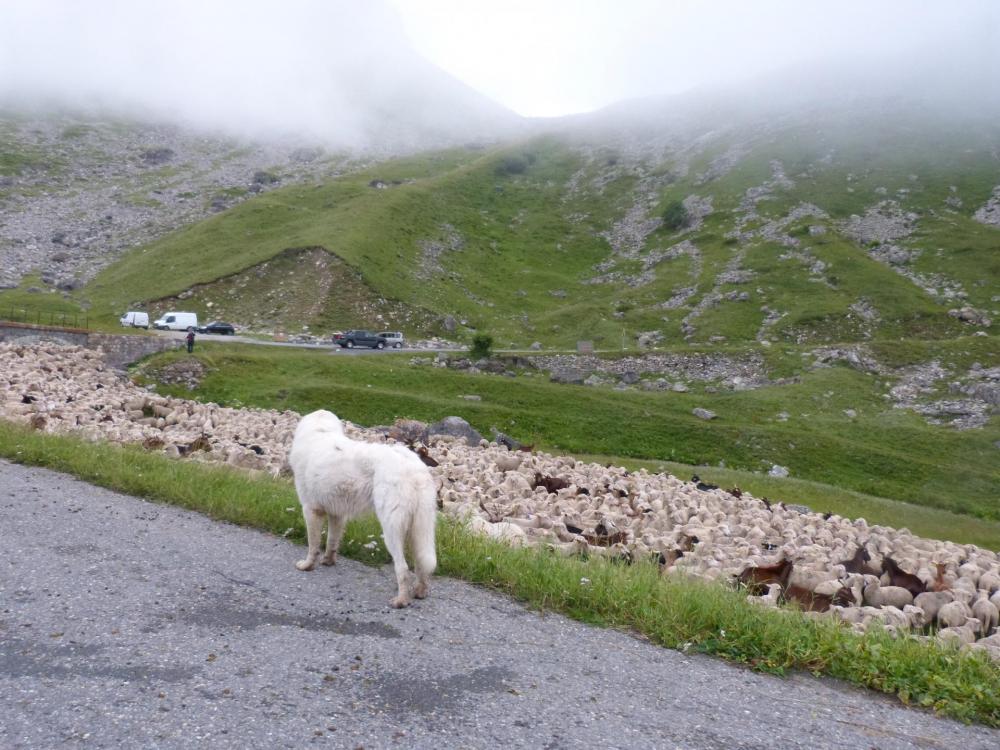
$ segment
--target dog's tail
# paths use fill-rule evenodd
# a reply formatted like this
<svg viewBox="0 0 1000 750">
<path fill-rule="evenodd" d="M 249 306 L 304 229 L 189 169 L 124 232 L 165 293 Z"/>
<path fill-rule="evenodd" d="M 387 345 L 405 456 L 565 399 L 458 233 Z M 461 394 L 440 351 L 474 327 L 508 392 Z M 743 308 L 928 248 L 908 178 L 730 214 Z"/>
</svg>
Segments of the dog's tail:
<svg viewBox="0 0 1000 750">
<path fill-rule="evenodd" d="M 426 581 L 436 568 L 435 531 L 437 510 L 436 508 L 437 494 L 435 485 L 428 475 L 425 481 L 415 482 L 409 490 L 418 495 L 414 500 L 409 537 L 414 560 L 414 567 L 419 579 Z"/>
</svg>

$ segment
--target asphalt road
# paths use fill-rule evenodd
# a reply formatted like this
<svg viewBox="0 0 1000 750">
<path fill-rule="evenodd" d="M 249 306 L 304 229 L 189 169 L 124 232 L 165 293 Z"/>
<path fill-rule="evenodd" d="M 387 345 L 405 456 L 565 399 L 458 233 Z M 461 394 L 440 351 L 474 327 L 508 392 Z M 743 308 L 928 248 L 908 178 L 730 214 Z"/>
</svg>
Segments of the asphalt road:
<svg viewBox="0 0 1000 750">
<path fill-rule="evenodd" d="M 429 598 L 402 612 L 387 607 L 394 587 L 390 568 L 374 569 L 349 561 L 306 574 L 293 568 L 303 549 L 283 539 L 213 521 L 199 515 L 96 488 L 61 474 L 0 462 L 0 748 L 105 747 L 184 748 L 599 748 L 782 749 L 999 748 L 1000 732 L 951 722 L 835 682 L 801 675 L 783 679 L 758 674 L 712 659 L 658 648 L 626 634 L 588 627 L 557 616 L 532 613 L 505 598 L 454 580 L 436 578 Z"/>
<path fill-rule="evenodd" d="M 195 351 L 199 342 L 209 341 L 223 343 L 244 343 L 269 346 L 316 349 L 352 355 L 380 353 L 403 352 L 414 354 L 433 354 L 439 351 L 459 351 L 454 349 L 396 348 L 377 349 L 365 347 L 355 347 L 348 349 L 329 343 L 299 343 L 274 341 L 238 335 L 203 334 L 196 333 Z M 186 332 L 181 331 L 155 330 L 151 329 L 154 334 L 164 338 L 176 339 L 179 346 L 183 344 L 186 338 Z"/>
</svg>

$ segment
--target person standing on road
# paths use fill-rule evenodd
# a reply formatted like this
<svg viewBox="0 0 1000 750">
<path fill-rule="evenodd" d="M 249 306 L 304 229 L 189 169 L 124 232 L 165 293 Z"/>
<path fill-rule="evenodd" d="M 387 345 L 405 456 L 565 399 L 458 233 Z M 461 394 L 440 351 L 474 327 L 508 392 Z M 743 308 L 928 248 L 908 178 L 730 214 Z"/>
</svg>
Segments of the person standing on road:
<svg viewBox="0 0 1000 750">
<path fill-rule="evenodd" d="M 186 337 L 187 351 L 189 354 L 193 352 L 195 338 L 195 334 L 193 330 L 189 330 Z"/>
</svg>

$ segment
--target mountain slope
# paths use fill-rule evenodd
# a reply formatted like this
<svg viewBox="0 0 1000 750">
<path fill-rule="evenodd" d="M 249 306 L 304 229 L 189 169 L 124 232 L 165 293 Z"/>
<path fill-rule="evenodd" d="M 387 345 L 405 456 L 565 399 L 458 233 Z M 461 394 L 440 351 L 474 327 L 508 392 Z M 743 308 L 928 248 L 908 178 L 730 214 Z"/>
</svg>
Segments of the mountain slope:
<svg viewBox="0 0 1000 750">
<path fill-rule="evenodd" d="M 126 305 L 165 299 L 231 274 L 247 271 L 290 248 L 321 247 L 349 264 L 375 297 L 397 300 L 422 311 L 413 333 L 437 331 L 432 321 L 451 316 L 499 336 L 502 343 L 523 346 L 535 340 L 565 347 L 584 337 L 611 348 L 626 342 L 752 342 L 763 340 L 812 343 L 906 337 L 947 337 L 978 328 L 996 314 L 1000 264 L 1000 230 L 990 222 L 991 195 L 1000 182 L 1000 131 L 988 120 L 947 121 L 924 112 L 854 108 L 771 122 L 739 123 L 691 134 L 623 132 L 601 142 L 575 131 L 539 137 L 494 150 L 461 149 L 388 162 L 322 184 L 279 189 L 132 253 L 97 278 L 83 293 L 98 313 L 110 316 Z M 313 303 L 309 313 L 290 309 L 285 318 L 322 329 L 361 325 Z M 189 299 L 194 309 L 209 302 L 224 315 L 231 310 L 205 286 Z M 677 227 L 666 226 L 663 218 L 669 208 L 683 216 Z M 948 312 L 973 307 L 970 324 Z"/>
</svg>

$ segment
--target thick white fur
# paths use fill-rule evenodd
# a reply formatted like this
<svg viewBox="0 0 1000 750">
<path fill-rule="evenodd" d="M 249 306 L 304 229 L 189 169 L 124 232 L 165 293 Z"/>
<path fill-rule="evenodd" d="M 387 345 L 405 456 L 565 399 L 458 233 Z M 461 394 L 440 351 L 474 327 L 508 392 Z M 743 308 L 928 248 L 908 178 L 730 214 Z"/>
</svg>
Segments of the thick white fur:
<svg viewBox="0 0 1000 750">
<path fill-rule="evenodd" d="M 318 558 L 324 518 L 328 519 L 326 550 L 321 563 L 333 566 L 346 521 L 351 517 L 373 510 L 381 523 L 386 547 L 393 559 L 399 594 L 391 602 L 393 607 L 405 607 L 415 598 L 423 598 L 427 595 L 430 577 L 436 566 L 435 540 L 436 488 L 429 470 L 413 452 L 402 446 L 372 444 L 347 438 L 338 416 L 321 409 L 305 416 L 299 421 L 288 458 L 306 523 L 309 549 L 307 558 L 296 563 L 298 570 L 312 570 Z M 416 574 L 416 582 L 411 590 L 409 569 L 404 554 L 404 542 L 409 540 Z"/>
</svg>

